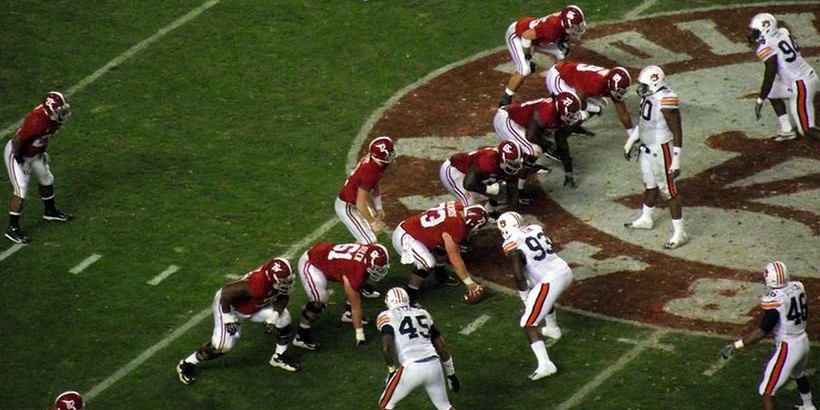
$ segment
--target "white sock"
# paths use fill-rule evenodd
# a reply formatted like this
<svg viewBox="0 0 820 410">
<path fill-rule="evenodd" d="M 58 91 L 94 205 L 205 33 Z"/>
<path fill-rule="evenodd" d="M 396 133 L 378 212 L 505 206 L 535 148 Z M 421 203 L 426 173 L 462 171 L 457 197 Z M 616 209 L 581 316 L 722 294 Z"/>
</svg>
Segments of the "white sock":
<svg viewBox="0 0 820 410">
<path fill-rule="evenodd" d="M 531 348 L 536 356 L 538 363 L 538 368 L 544 368 L 550 360 L 543 340 L 539 340 L 531 344 Z"/>
<path fill-rule="evenodd" d="M 787 114 L 783 114 L 785 115 L 778 116 L 777 118 L 779 125 L 779 130 L 784 133 L 793 131 L 793 129 L 789 119 L 789 115 Z"/>
<path fill-rule="evenodd" d="M 519 190 L 523 190 L 525 187 L 526 179 L 523 179 L 519 178 L 518 181 L 518 188 Z"/>
<path fill-rule="evenodd" d="M 196 352 L 195 352 L 185 359 L 184 361 L 193 364 L 198 364 L 199 362 L 199 361 L 196 356 Z"/>
<path fill-rule="evenodd" d="M 553 308 L 552 312 L 548 313 L 545 318 L 545 322 L 547 326 L 553 327 L 557 327 L 556 314 L 556 312 Z"/>
<path fill-rule="evenodd" d="M 800 396 L 804 406 L 812 406 L 812 396 L 811 392 L 805 394 L 800 392 Z"/>
<path fill-rule="evenodd" d="M 672 219 L 674 234 L 677 235 L 681 234 L 683 232 L 684 220 L 682 216 L 680 219 Z"/>
<path fill-rule="evenodd" d="M 280 355 L 284 353 L 287 349 L 287 344 L 277 344 L 275 350 L 275 354 Z"/>
<path fill-rule="evenodd" d="M 515 95 L 515 91 L 510 90 L 509 88 L 505 88 L 505 93 L 510 96 L 514 96 Z"/>
<path fill-rule="evenodd" d="M 647 218 L 651 220 L 653 219 L 652 216 L 653 210 L 654 212 L 654 207 L 650 207 L 644 204 L 642 207 L 642 213 L 641 218 Z"/>
</svg>

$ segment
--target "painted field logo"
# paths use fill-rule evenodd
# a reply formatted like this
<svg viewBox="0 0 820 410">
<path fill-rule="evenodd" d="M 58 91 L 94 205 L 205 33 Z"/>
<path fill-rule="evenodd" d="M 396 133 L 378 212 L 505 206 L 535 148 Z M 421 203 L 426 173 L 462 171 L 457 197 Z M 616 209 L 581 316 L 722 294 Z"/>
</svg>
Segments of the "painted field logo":
<svg viewBox="0 0 820 410">
<path fill-rule="evenodd" d="M 736 333 L 757 323 L 752 319 L 763 287 L 761 273 L 766 262 L 776 259 L 785 261 L 790 271 L 807 285 L 811 303 L 820 307 L 820 204 L 820 143 L 803 138 L 781 143 L 769 139 L 777 129 L 775 115 L 767 103 L 763 121 L 755 121 L 753 108 L 764 70 L 744 36 L 747 24 L 752 15 L 766 10 L 786 22 L 803 47 L 802 53 L 814 67 L 820 67 L 819 5 L 803 5 L 707 11 L 670 15 L 590 28 L 570 56 L 572 60 L 604 66 L 623 65 L 636 77 L 639 70 L 650 63 L 664 67 L 668 81 L 680 96 L 684 131 L 684 148 L 680 186 L 690 243 L 671 252 L 661 248 L 672 230 L 667 210 L 658 210 L 655 230 L 634 232 L 622 226 L 639 212 L 642 188 L 638 164 L 623 160 L 622 148 L 626 135 L 612 108 L 586 123 L 598 136 L 570 139 L 579 188 L 565 189 L 559 165 L 555 173 L 539 176 L 536 204 L 518 210 L 537 217 L 557 244 L 561 256 L 573 265 L 576 281 L 560 301 L 562 305 L 616 317 L 690 329 Z M 506 50 L 486 53 L 433 77 L 405 93 L 374 122 L 366 140 L 382 134 L 396 138 L 400 159 L 383 184 L 395 220 L 448 198 L 438 178 L 439 165 L 451 154 L 498 142 L 491 125 L 496 103 L 511 71 Z M 474 252 L 465 257 L 472 272 L 502 284 L 512 285 L 512 276 L 500 249 L 501 239 L 494 229 L 486 229 L 475 238 Z M 545 96 L 542 76 L 530 76 L 516 98 L 521 101 Z M 635 121 L 638 99 L 632 91 L 627 103 Z M 811 322 L 811 337 L 820 337 L 820 321 Z M 549 67 L 543 59 L 539 72 Z M 499 25 L 499 43 L 504 29 Z"/>
</svg>

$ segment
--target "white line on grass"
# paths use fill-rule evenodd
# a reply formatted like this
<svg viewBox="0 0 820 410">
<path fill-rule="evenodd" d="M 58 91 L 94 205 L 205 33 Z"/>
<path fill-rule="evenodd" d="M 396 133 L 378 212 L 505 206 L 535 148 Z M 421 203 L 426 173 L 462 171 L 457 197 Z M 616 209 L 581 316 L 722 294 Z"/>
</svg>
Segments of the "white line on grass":
<svg viewBox="0 0 820 410">
<path fill-rule="evenodd" d="M 185 323 L 163 339 L 147 349 L 130 362 L 84 394 L 84 398 L 88 402 L 124 377 L 189 330 L 197 325 L 212 314 L 212 307 L 208 306 L 199 312 Z M 333 228 L 340 221 L 336 218 L 332 218 L 324 223 L 310 234 L 298 242 L 290 246 L 283 256 L 288 259 L 292 259 L 298 251 L 304 248 L 309 244 L 315 241 Z"/>
<path fill-rule="evenodd" d="M 605 369 L 589 382 L 580 389 L 567 400 L 560 404 L 556 409 L 561 410 L 569 409 L 579 404 L 586 396 L 597 388 L 615 373 L 619 371 L 648 348 L 656 346 L 661 337 L 669 332 L 661 330 L 651 334 L 648 338 L 637 345 L 618 359 L 613 365 Z"/>
<path fill-rule="evenodd" d="M 64 92 L 67 97 L 83 89 L 114 68 L 118 66 L 160 39 L 172 31 L 187 23 L 197 17 L 205 11 L 219 3 L 222 0 L 209 0 L 198 7 L 190 11 L 167 26 L 160 29 L 153 35 L 142 41 L 108 62 L 108 63 Z M 4 137 L 15 131 L 22 123 L 23 118 L 0 131 L 0 138 Z"/>
<path fill-rule="evenodd" d="M 727 364 L 729 360 L 725 360 L 721 358 L 718 358 L 716 362 L 701 374 L 710 377 L 712 376 L 720 370 Z"/>
<path fill-rule="evenodd" d="M 645 0 L 634 9 L 630 11 L 624 15 L 624 19 L 634 19 L 638 17 L 642 13 L 646 10 L 653 6 L 657 3 L 657 0 Z"/>
<path fill-rule="evenodd" d="M 483 326 L 486 322 L 490 320 L 491 316 L 483 314 L 477 318 L 458 332 L 463 335 L 468 335 L 474 332 Z"/>
<path fill-rule="evenodd" d="M 150 285 L 155 286 L 171 275 L 179 270 L 179 266 L 175 265 L 170 265 L 162 272 L 158 275 L 147 282 Z"/>
<path fill-rule="evenodd" d="M 68 271 L 73 274 L 77 274 L 83 271 L 102 257 L 102 255 L 94 253 L 90 256 Z"/>
<path fill-rule="evenodd" d="M 0 261 L 4 260 L 15 253 L 21 249 L 26 245 L 23 244 L 15 244 L 1 254 L 0 255 Z"/>
</svg>

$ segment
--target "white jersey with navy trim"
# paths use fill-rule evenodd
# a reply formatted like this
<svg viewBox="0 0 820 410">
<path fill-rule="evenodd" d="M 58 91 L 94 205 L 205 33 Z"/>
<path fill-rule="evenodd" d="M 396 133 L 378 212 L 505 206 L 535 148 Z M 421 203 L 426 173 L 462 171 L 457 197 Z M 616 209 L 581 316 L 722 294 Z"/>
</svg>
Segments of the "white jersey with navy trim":
<svg viewBox="0 0 820 410">
<path fill-rule="evenodd" d="M 394 340 L 399 361 L 404 367 L 408 364 L 438 356 L 431 342 L 430 328 L 434 324 L 431 315 L 425 310 L 408 306 L 382 311 L 377 318 L 377 328 L 380 332 L 384 326 L 389 325 L 393 328 Z"/>
<path fill-rule="evenodd" d="M 807 298 L 804 286 L 800 281 L 788 281 L 785 287 L 767 289 L 767 291 L 761 298 L 761 308 L 766 309 L 776 309 L 779 316 L 778 321 L 772 332 L 776 343 L 780 342 L 787 339 L 798 337 L 805 335 L 808 316 Z"/>
<path fill-rule="evenodd" d="M 541 226 L 536 224 L 533 224 L 512 233 L 502 244 L 505 255 L 517 249 L 521 249 L 526 259 L 525 272 L 528 279 L 532 284 L 546 282 L 550 281 L 549 274 L 553 272 L 568 270 L 570 266 L 562 259 L 561 259 L 553 249 L 550 239 L 545 235 Z"/>
</svg>

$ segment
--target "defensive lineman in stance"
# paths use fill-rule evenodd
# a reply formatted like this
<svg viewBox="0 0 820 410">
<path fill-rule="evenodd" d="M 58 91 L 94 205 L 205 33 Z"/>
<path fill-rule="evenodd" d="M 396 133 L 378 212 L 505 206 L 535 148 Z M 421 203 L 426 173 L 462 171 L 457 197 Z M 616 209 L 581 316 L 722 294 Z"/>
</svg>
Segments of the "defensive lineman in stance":
<svg viewBox="0 0 820 410">
<path fill-rule="evenodd" d="M 403 288 L 396 287 L 389 290 L 384 300 L 388 309 L 380 313 L 377 319 L 377 326 L 382 335 L 382 350 L 388 370 L 384 391 L 378 403 L 381 409 L 393 409 L 397 403 L 417 387 L 423 385 L 433 404 L 440 410 L 455 409 L 451 405 L 447 396 L 442 365 L 447 379 L 447 384 L 455 393 L 460 390 L 460 382 L 456 375 L 452 357 L 438 329 L 434 326 L 432 317 L 426 310 L 410 306 L 409 296 Z"/>
<path fill-rule="evenodd" d="M 634 144 L 639 141 L 639 159 L 643 182 L 645 189 L 641 216 L 624 226 L 636 229 L 652 229 L 654 225 L 653 213 L 658 197 L 662 194 L 667 200 L 672 219 L 673 233 L 663 248 L 672 249 L 682 246 L 689 240 L 684 230 L 684 223 L 681 200 L 676 187 L 675 180 L 680 174 L 680 158 L 682 154 L 682 130 L 678 96 L 666 83 L 664 73 L 659 66 L 647 66 L 641 72 L 638 79 L 639 85 L 637 91 L 642 98 L 640 108 L 640 125 L 629 132 L 629 137 L 624 147 L 624 154 L 627 161 L 631 158 Z"/>
<path fill-rule="evenodd" d="M 540 330 L 542 335 L 558 340 L 561 336 L 561 331 L 556 322 L 554 304 L 563 291 L 568 288 L 572 281 L 572 272 L 567 263 L 556 254 L 549 239 L 544 233 L 542 227 L 536 224 L 525 226 L 523 218 L 517 212 L 504 212 L 497 221 L 497 225 L 504 239 L 503 248 L 504 252 L 511 261 L 518 291 L 525 306 L 524 312 L 520 320 L 520 325 L 525 331 L 538 362 L 536 370 L 527 377 L 534 381 L 552 375 L 557 371 L 557 367 L 549 358 L 544 342 L 541 338 L 536 325 L 543 320 L 547 321 L 546 326 Z"/>
<path fill-rule="evenodd" d="M 765 410 L 775 410 L 775 392 L 788 381 L 789 376 L 795 379 L 803 404 L 795 408 L 799 410 L 817 410 L 812 401 L 812 396 L 808 379 L 804 371 L 809 357 L 810 345 L 806 331 L 808 315 L 807 295 L 803 284 L 798 281 L 790 281 L 787 269 L 783 262 L 776 261 L 767 264 L 764 270 L 764 280 L 767 287 L 765 294 L 761 298 L 761 307 L 765 312 L 759 327 L 740 339 L 724 347 L 720 353 L 723 359 L 728 359 L 735 350 L 757 342 L 773 332 L 775 341 L 775 349 L 765 369 L 759 387 L 759 393 L 762 397 Z"/>
</svg>

